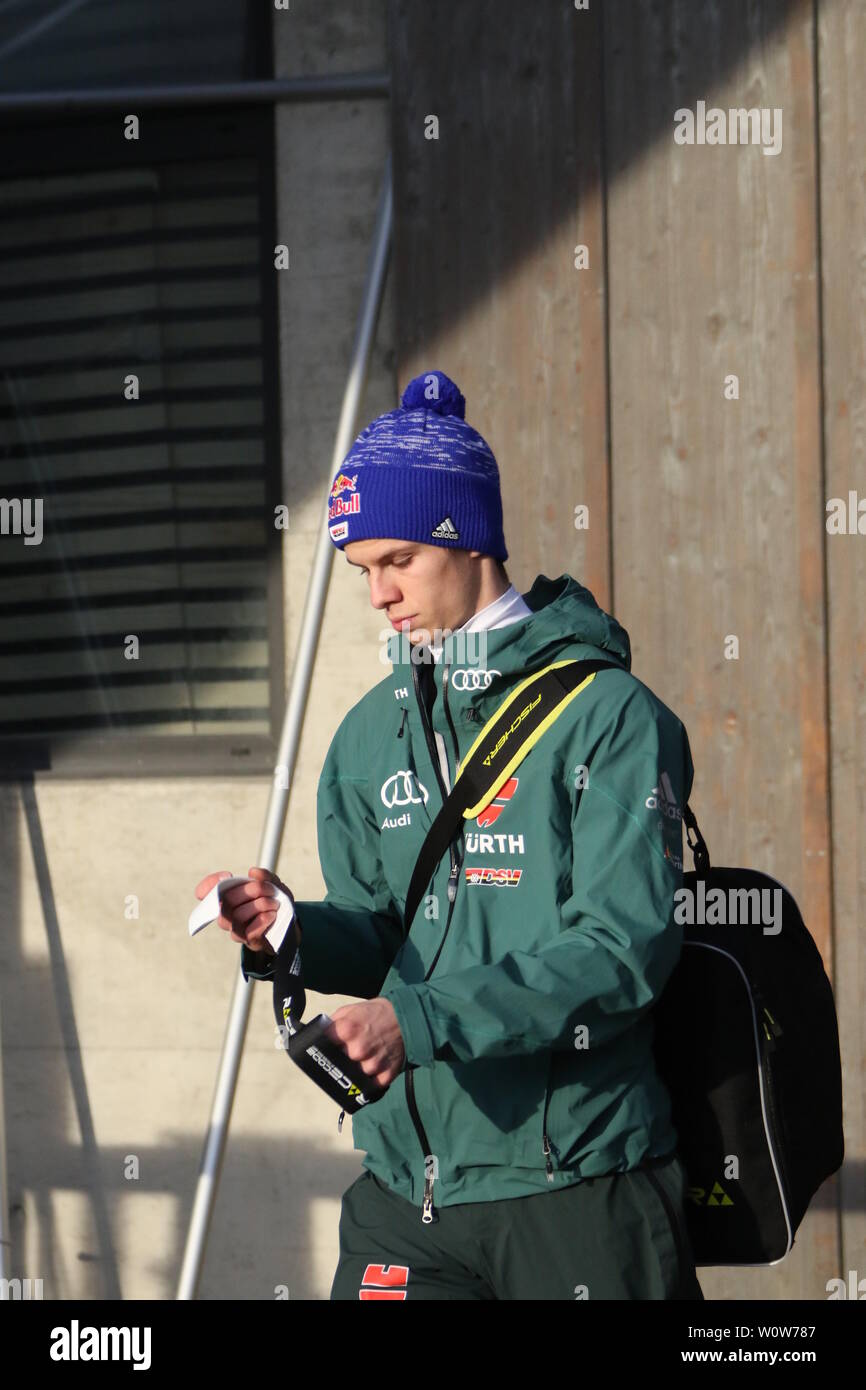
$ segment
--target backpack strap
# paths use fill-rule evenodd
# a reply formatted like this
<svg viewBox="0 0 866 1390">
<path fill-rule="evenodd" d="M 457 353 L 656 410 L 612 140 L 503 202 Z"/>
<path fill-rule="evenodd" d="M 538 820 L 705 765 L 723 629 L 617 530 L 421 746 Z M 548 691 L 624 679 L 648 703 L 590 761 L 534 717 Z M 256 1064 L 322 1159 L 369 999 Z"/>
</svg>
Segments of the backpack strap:
<svg viewBox="0 0 866 1390">
<path fill-rule="evenodd" d="M 695 816 L 687 804 L 683 811 L 683 817 L 686 827 L 686 840 L 693 853 L 696 872 L 703 877 L 710 871 L 710 861 L 708 849 L 700 831 Z M 690 837 L 690 831 L 695 837 L 694 842 Z"/>
<path fill-rule="evenodd" d="M 593 680 L 596 672 L 604 668 L 625 669 L 620 663 L 590 658 L 584 661 L 566 660 L 553 663 L 520 683 L 483 727 L 458 770 L 454 785 L 433 822 L 418 856 L 409 886 L 404 915 L 404 930 L 407 935 L 425 888 L 464 819 L 474 819 L 494 797 L 497 791 L 570 702 Z"/>
</svg>

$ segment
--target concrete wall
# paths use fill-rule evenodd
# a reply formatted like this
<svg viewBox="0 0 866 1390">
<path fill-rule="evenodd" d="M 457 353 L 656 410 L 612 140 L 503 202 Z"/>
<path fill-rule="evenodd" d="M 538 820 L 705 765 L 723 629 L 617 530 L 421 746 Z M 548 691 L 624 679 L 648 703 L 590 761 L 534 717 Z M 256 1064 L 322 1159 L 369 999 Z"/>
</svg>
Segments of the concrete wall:
<svg viewBox="0 0 866 1390">
<path fill-rule="evenodd" d="M 0 982 L 14 1276 L 43 1279 L 44 1298 L 173 1298 L 240 948 L 215 931 L 189 941 L 185 928 L 196 882 L 214 868 L 243 873 L 255 862 L 270 787 L 260 778 L 129 780 L 0 786 Z M 276 106 L 278 239 L 290 246 L 291 270 L 279 276 L 284 498 L 291 512 L 284 557 L 288 663 L 294 652 L 360 302 L 388 143 L 388 102 L 375 99 Z M 270 1299 L 279 1284 L 294 1298 L 327 1298 L 337 1256 L 340 1195 L 361 1170 L 348 1119 L 338 1137 L 336 1108 L 275 1049 L 269 987 L 257 984 L 227 1153 L 200 1294 L 205 1299 Z M 377 659 L 380 616 L 370 608 L 366 584 L 337 558 L 278 873 L 300 899 L 323 896 L 315 836 L 315 782 L 331 737 L 344 714 L 385 671 Z M 385 7 L 379 0 L 298 1 L 273 15 L 277 76 L 381 70 L 387 66 Z M 388 291 L 360 423 L 396 404 L 393 297 Z M 308 1012 L 348 1001 L 309 997 Z M 139 898 L 138 919 L 125 917 L 127 897 Z"/>
</svg>

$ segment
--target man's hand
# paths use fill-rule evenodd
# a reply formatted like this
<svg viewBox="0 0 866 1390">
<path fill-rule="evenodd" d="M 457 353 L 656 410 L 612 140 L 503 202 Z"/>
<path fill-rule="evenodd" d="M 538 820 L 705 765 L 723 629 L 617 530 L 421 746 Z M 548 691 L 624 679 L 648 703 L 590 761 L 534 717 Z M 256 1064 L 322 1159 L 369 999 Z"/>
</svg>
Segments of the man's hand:
<svg viewBox="0 0 866 1390">
<path fill-rule="evenodd" d="M 326 1036 L 341 1045 L 348 1058 L 360 1063 L 362 1070 L 380 1087 L 387 1087 L 403 1069 L 406 1060 L 404 1043 L 395 1012 L 389 1000 L 380 997 L 372 1000 L 341 1007 L 333 1015 Z"/>
<path fill-rule="evenodd" d="M 264 933 L 273 925 L 277 915 L 274 885 L 294 900 L 290 890 L 270 871 L 259 867 L 251 867 L 247 874 L 254 882 L 237 886 L 226 893 L 221 902 L 221 912 L 216 925 L 229 933 L 232 940 L 247 945 L 252 951 L 262 951 L 274 956 L 274 950 Z M 196 897 L 203 900 L 218 881 L 233 876 L 227 871 L 220 871 L 208 875 L 195 888 Z M 294 922 L 300 940 L 300 925 L 296 917 Z"/>
</svg>

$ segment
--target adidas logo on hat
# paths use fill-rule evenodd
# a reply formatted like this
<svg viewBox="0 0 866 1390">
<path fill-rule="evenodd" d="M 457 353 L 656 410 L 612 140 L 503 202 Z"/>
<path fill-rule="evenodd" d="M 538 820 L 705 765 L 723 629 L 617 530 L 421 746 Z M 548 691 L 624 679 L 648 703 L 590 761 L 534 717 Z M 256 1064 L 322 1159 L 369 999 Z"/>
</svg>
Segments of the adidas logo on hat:
<svg viewBox="0 0 866 1390">
<path fill-rule="evenodd" d="M 450 516 L 441 521 L 438 525 L 431 533 L 431 537 L 437 539 L 455 540 L 459 539 L 459 535 Z"/>
</svg>

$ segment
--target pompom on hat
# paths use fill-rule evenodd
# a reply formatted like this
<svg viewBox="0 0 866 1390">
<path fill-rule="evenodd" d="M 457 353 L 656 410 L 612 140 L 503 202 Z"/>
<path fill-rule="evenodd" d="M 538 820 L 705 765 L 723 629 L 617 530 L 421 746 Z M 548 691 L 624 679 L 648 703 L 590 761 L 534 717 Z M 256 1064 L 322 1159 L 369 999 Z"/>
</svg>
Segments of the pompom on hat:
<svg viewBox="0 0 866 1390">
<path fill-rule="evenodd" d="M 377 417 L 362 431 L 347 454 L 330 488 L 328 525 L 330 537 L 339 550 L 354 540 L 391 538 L 475 550 L 504 561 L 508 558 L 504 538 L 499 472 L 494 455 L 483 437 L 465 422 L 465 399 L 454 382 L 440 371 L 431 371 L 414 378 L 403 392 L 400 408 Z"/>
</svg>

